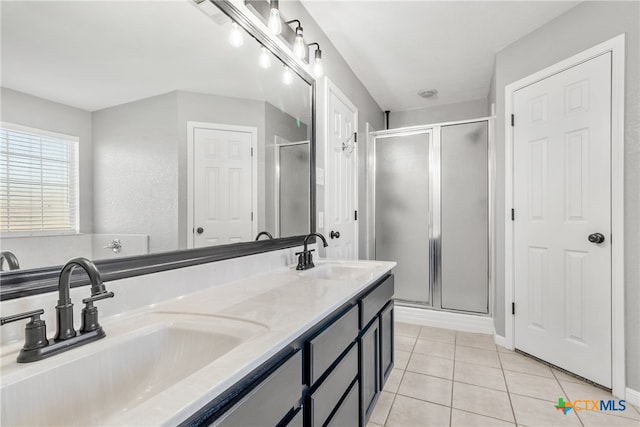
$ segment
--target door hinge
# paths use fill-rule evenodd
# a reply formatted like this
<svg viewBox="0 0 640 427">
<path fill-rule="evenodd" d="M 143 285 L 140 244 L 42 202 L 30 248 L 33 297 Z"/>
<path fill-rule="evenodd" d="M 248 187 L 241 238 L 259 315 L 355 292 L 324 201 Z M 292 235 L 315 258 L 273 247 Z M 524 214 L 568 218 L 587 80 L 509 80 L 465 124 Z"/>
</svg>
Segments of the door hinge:
<svg viewBox="0 0 640 427">
<path fill-rule="evenodd" d="M 357 132 L 354 132 L 353 137 L 354 144 L 355 143 L 359 142 L 357 140 L 357 134 L 358 136 Z"/>
<path fill-rule="evenodd" d="M 356 209 L 354 212 L 354 220 L 356 220 L 357 222 L 358 216 L 358 212 Z"/>
<path fill-rule="evenodd" d="M 254 155 L 254 149 L 255 148 L 251 147 L 251 152 L 250 154 L 252 158 Z"/>
<path fill-rule="evenodd" d="M 515 118 L 514 114 L 511 114 L 511 126 L 514 127 L 515 123 Z"/>
<path fill-rule="evenodd" d="M 512 302 L 512 315 L 515 315 L 515 302 Z"/>
<path fill-rule="evenodd" d="M 515 219 L 515 209 L 512 208 L 511 211 L 511 220 L 514 221 Z"/>
<path fill-rule="evenodd" d="M 254 219 L 254 214 L 255 213 L 251 212 L 251 221 L 255 220 Z"/>
</svg>

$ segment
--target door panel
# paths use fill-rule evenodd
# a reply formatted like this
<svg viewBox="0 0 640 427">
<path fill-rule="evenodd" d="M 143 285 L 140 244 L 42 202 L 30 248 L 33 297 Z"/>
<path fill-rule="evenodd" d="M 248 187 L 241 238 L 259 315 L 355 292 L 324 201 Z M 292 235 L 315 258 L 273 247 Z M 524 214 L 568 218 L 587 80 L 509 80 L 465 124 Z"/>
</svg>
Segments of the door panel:
<svg viewBox="0 0 640 427">
<path fill-rule="evenodd" d="M 441 128 L 441 216 L 441 308 L 481 313 L 488 313 L 489 292 L 489 265 L 488 242 L 489 238 L 488 207 L 488 121 L 483 121 L 446 126 Z"/>
<path fill-rule="evenodd" d="M 199 247 L 233 243 L 252 240 L 252 160 L 251 156 L 252 136 L 247 132 L 214 129 L 194 128 L 194 247 Z M 197 232 L 202 228 L 202 233 Z"/>
<path fill-rule="evenodd" d="M 517 91 L 514 95 L 514 202 L 515 214 L 514 233 L 515 303 L 515 344 L 517 348 L 605 386 L 611 387 L 611 196 L 610 192 L 611 98 L 611 54 L 607 53 Z M 605 241 L 599 244 L 590 242 L 587 236 L 597 232 L 605 235 Z"/>
<path fill-rule="evenodd" d="M 357 145 L 354 141 L 357 130 L 357 110 L 343 102 L 331 84 L 328 91 L 328 120 L 326 156 L 326 191 L 325 222 L 326 238 L 330 239 L 330 231 L 341 233 L 339 238 L 331 239 L 326 249 L 327 257 L 335 259 L 358 259 L 358 253 L 357 230 L 358 224 L 355 218 L 355 212 L 357 208 Z M 343 149 L 343 144 L 347 144 L 347 149 Z"/>
<path fill-rule="evenodd" d="M 394 270 L 396 287 L 395 299 L 429 304 L 429 149 L 431 134 L 427 133 L 376 138 L 375 148 L 376 166 L 375 201 L 375 259 L 381 260 L 398 261 L 398 265 Z"/>
</svg>

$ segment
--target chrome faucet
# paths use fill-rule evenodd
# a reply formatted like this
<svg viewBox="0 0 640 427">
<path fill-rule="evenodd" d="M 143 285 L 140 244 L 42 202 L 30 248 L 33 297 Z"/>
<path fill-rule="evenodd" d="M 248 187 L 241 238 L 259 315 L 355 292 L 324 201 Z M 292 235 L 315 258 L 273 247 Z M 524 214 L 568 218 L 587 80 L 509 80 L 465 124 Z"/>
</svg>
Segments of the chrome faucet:
<svg viewBox="0 0 640 427">
<path fill-rule="evenodd" d="M 295 270 L 306 270 L 314 267 L 315 266 L 313 262 L 312 253 L 315 250 L 308 250 L 308 242 L 311 237 L 316 236 L 320 238 L 323 242 L 323 246 L 327 248 L 328 244 L 325 238 L 322 234 L 318 233 L 309 233 L 305 238 L 303 242 L 304 246 L 303 252 L 296 253 L 298 256 L 298 263 Z"/>
<path fill-rule="evenodd" d="M 99 272 L 94 263 L 85 258 L 75 258 L 65 264 L 60 274 L 58 288 L 59 297 L 56 309 L 57 330 L 53 340 L 46 339 L 46 322 L 39 317 L 44 313 L 42 309 L 0 318 L 0 325 L 24 319 L 30 319 L 25 328 L 25 343 L 18 356 L 17 361 L 23 363 L 37 361 L 45 358 L 102 338 L 107 336 L 98 322 L 98 309 L 92 304 L 96 301 L 114 296 L 113 292 L 107 292 Z M 81 267 L 88 274 L 91 285 L 91 297 L 81 300 L 85 305 L 82 311 L 82 318 L 81 327 L 77 332 L 74 328 L 73 315 L 73 306 L 70 296 L 70 277 L 72 272 L 75 267 Z"/>
<path fill-rule="evenodd" d="M 16 256 L 13 252 L 7 250 L 0 252 L 0 271 L 4 271 L 3 268 L 3 262 L 6 260 L 9 270 L 15 270 L 20 268 L 19 262 Z"/>
<path fill-rule="evenodd" d="M 267 231 L 262 231 L 256 236 L 255 240 L 257 241 L 261 238 L 260 237 L 264 235 L 268 237 L 268 239 L 273 239 L 273 236 Z"/>
</svg>

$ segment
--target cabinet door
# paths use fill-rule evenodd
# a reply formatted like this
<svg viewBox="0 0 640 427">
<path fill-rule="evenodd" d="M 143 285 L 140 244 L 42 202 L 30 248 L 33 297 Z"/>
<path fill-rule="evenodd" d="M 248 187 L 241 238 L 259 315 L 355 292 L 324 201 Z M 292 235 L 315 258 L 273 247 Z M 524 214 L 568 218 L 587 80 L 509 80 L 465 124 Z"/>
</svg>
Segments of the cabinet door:
<svg viewBox="0 0 640 427">
<path fill-rule="evenodd" d="M 276 426 L 294 408 L 298 406 L 302 390 L 302 352 L 300 350 L 267 378 L 259 384 L 235 406 L 212 424 L 217 427 L 255 427 Z"/>
<path fill-rule="evenodd" d="M 347 393 L 336 412 L 332 417 L 327 424 L 327 427 L 357 427 L 360 425 L 359 390 L 359 384 L 356 380 Z"/>
<path fill-rule="evenodd" d="M 304 423 L 303 422 L 303 412 L 302 408 L 299 408 L 293 417 L 286 423 L 286 427 L 303 427 Z"/>
<path fill-rule="evenodd" d="M 349 388 L 351 384 L 358 374 L 358 346 L 354 343 L 349 351 L 315 390 L 308 396 L 305 410 L 308 415 L 308 421 L 307 425 L 310 427 L 317 427 L 325 425 L 326 421 L 337 406 L 341 398 Z"/>
<path fill-rule="evenodd" d="M 381 370 L 381 387 L 382 389 L 394 365 L 393 355 L 394 337 L 394 305 L 393 301 L 390 301 L 380 314 L 380 348 Z"/>
<path fill-rule="evenodd" d="M 363 425 L 368 421 L 379 393 L 380 387 L 380 331 L 378 318 L 376 318 L 365 331 L 362 335 L 360 341 L 361 392 L 362 412 Z"/>
</svg>

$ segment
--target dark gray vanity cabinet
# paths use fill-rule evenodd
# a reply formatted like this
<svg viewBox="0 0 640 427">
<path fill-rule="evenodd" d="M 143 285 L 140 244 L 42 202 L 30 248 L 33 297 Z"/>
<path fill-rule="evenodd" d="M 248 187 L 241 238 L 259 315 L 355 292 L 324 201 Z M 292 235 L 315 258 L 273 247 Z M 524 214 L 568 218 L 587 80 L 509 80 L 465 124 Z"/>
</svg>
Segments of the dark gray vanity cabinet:
<svg viewBox="0 0 640 427">
<path fill-rule="evenodd" d="M 317 427 L 324 426 L 335 411 L 359 374 L 358 357 L 359 310 L 357 305 L 353 305 L 343 314 L 339 316 L 323 330 L 306 342 L 306 367 L 307 371 L 306 382 L 310 389 L 305 401 L 304 409 L 305 413 L 305 425 L 309 427 Z"/>
<path fill-rule="evenodd" d="M 274 426 L 279 425 L 287 415 L 299 406 L 300 398 L 302 391 L 302 352 L 298 351 L 290 357 L 279 367 L 264 380 L 258 383 L 246 396 L 211 425 L 218 427 L 251 427 Z"/>
<path fill-rule="evenodd" d="M 380 382 L 380 332 L 379 321 L 376 316 L 372 323 L 368 325 L 366 329 L 362 334 L 360 340 L 361 389 L 362 413 L 363 420 L 366 422 L 369 418 L 381 389 Z"/>
<path fill-rule="evenodd" d="M 391 275 L 382 281 L 360 300 L 360 322 L 361 326 L 360 347 L 361 416 L 364 424 L 368 421 L 378 397 L 393 366 L 393 303 L 392 298 L 394 291 L 394 277 Z"/>
<path fill-rule="evenodd" d="M 303 410 L 304 409 L 300 408 L 294 414 L 292 418 L 288 421 L 285 423 L 286 427 L 302 427 L 304 426 L 303 421 Z"/>
<path fill-rule="evenodd" d="M 379 316 L 380 328 L 380 353 L 381 373 L 382 383 L 385 383 L 392 370 L 394 363 L 394 330 L 393 326 L 394 322 L 394 305 L 393 301 L 389 301 L 385 308 L 381 312 Z"/>
<path fill-rule="evenodd" d="M 361 417 L 360 418 L 359 392 L 360 388 L 357 379 L 351 386 L 341 402 L 337 410 L 327 423 L 327 427 L 344 427 L 351 426 L 355 427 L 359 426 Z"/>
<path fill-rule="evenodd" d="M 393 275 L 387 275 L 344 304 L 293 342 L 283 351 L 286 356 L 275 356 L 227 393 L 236 392 L 235 396 L 222 395 L 195 414 L 182 425 L 194 426 L 209 425 L 228 427 L 365 427 L 376 401 L 393 366 L 393 304 L 394 282 Z"/>
</svg>

